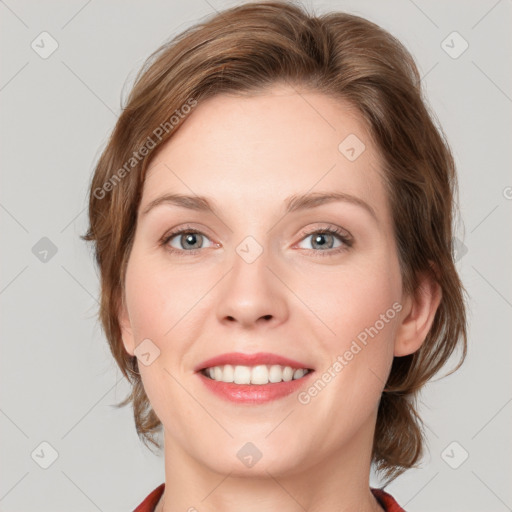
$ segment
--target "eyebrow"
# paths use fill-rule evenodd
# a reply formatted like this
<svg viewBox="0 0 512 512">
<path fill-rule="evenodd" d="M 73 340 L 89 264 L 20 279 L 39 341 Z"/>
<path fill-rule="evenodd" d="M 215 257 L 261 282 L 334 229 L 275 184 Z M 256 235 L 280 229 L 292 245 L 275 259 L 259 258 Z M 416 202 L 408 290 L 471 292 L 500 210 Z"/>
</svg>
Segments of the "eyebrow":
<svg viewBox="0 0 512 512">
<path fill-rule="evenodd" d="M 316 192 L 318 193 L 295 194 L 288 197 L 285 201 L 285 213 L 291 213 L 317 207 L 321 205 L 338 201 L 347 202 L 360 207 L 368 213 L 378 222 L 378 219 L 374 209 L 367 203 L 363 200 L 355 196 L 346 193 L 336 192 L 324 193 Z M 163 204 L 168 204 L 192 210 L 203 212 L 209 212 L 218 215 L 217 208 L 206 197 L 200 196 L 192 196 L 170 193 L 158 197 L 149 203 L 143 211 L 141 215 L 146 215 L 153 209 Z"/>
</svg>

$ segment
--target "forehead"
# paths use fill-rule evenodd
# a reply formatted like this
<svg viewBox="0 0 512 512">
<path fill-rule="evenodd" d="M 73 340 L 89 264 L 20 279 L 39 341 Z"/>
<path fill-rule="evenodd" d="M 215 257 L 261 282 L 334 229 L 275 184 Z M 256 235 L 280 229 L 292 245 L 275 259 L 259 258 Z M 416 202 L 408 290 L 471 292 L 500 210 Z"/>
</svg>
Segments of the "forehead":
<svg viewBox="0 0 512 512">
<path fill-rule="evenodd" d="M 364 122 L 358 111 L 347 102 L 314 92 L 301 91 L 283 86 L 268 89 L 250 96 L 220 95 L 199 102 L 173 137 L 161 148 L 149 168 L 145 180 L 142 207 L 163 193 L 168 192 L 208 196 L 241 208 L 260 207 L 272 203 L 282 203 L 284 198 L 296 193 L 336 191 L 358 196 L 373 205 L 375 210 L 385 214 L 386 202 L 382 178 L 380 156 L 369 136 Z"/>
</svg>

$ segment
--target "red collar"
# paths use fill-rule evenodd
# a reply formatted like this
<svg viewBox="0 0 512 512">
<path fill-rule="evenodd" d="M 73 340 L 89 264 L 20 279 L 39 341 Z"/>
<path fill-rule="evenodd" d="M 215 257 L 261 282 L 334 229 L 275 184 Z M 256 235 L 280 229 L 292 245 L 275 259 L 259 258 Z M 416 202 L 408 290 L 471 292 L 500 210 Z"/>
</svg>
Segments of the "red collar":
<svg viewBox="0 0 512 512">
<path fill-rule="evenodd" d="M 406 512 L 398 504 L 393 497 L 382 489 L 376 489 L 372 488 L 371 490 L 374 496 L 382 507 L 384 508 L 385 512 Z M 133 512 L 153 512 L 164 491 L 165 483 L 162 483 L 147 496 L 144 500 Z"/>
</svg>

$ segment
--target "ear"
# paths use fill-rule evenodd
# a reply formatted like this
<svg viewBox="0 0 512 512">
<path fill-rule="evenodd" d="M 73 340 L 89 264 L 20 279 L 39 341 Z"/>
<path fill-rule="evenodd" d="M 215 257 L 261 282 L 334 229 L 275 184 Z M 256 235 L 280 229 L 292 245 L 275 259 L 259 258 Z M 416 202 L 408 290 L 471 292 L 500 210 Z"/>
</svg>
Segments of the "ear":
<svg viewBox="0 0 512 512">
<path fill-rule="evenodd" d="M 430 329 L 442 297 L 442 289 L 438 282 L 426 272 L 420 275 L 420 280 L 418 288 L 413 295 L 407 296 L 404 306 L 402 315 L 402 319 L 397 329 L 394 348 L 394 356 L 398 357 L 408 355 L 417 351 L 423 343 Z"/>
<path fill-rule="evenodd" d="M 118 315 L 118 320 L 121 330 L 123 344 L 127 353 L 132 356 L 134 356 L 135 344 L 133 333 L 129 316 L 127 308 L 123 299 L 119 308 Z"/>
</svg>

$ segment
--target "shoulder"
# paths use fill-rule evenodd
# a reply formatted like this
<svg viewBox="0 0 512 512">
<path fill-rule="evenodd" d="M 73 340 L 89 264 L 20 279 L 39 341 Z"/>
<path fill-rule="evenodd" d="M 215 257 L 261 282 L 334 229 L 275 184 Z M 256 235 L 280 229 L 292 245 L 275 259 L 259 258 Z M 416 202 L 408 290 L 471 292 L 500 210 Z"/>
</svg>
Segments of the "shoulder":
<svg viewBox="0 0 512 512">
<path fill-rule="evenodd" d="M 142 503 L 139 504 L 134 510 L 134 512 L 154 512 L 154 509 L 164 491 L 165 483 L 162 483 L 147 496 Z"/>
<path fill-rule="evenodd" d="M 372 488 L 371 490 L 374 496 L 382 507 L 383 507 L 386 512 L 406 512 L 395 500 L 390 494 L 386 492 L 382 489 Z"/>
</svg>

